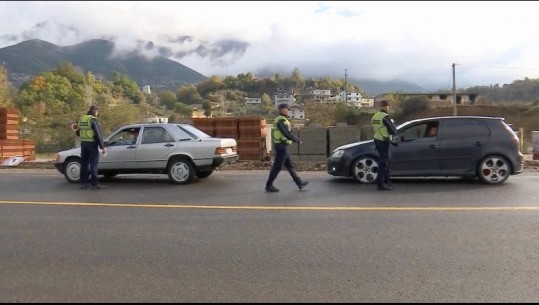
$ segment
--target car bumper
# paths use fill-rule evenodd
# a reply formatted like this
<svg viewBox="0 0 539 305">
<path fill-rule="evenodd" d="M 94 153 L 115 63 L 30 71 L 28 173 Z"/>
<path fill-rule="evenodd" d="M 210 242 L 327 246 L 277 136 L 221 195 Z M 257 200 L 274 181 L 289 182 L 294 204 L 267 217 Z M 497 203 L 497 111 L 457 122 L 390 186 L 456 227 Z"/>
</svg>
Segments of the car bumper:
<svg viewBox="0 0 539 305">
<path fill-rule="evenodd" d="M 213 158 L 212 167 L 219 167 L 219 166 L 228 164 L 235 163 L 239 158 L 238 154 L 234 156 L 220 157 L 215 157 Z"/>
<path fill-rule="evenodd" d="M 327 173 L 331 175 L 336 176 L 346 177 L 350 176 L 350 167 L 347 161 L 342 158 L 333 159 L 335 158 L 329 158 L 327 161 Z"/>
<path fill-rule="evenodd" d="M 55 162 L 54 165 L 54 166 L 61 174 L 65 173 L 63 171 L 64 166 L 63 166 L 64 164 L 59 162 Z"/>
<path fill-rule="evenodd" d="M 213 170 L 221 166 L 228 164 L 234 163 L 239 159 L 239 155 L 234 155 L 230 156 L 225 156 L 215 157 L 211 159 L 211 163 L 201 164 L 197 164 L 198 170 L 201 171 L 208 171 Z"/>
<path fill-rule="evenodd" d="M 513 174 L 519 174 L 523 172 L 524 168 L 524 159 L 523 155 L 520 159 L 513 163 L 515 165 L 514 167 Z"/>
</svg>

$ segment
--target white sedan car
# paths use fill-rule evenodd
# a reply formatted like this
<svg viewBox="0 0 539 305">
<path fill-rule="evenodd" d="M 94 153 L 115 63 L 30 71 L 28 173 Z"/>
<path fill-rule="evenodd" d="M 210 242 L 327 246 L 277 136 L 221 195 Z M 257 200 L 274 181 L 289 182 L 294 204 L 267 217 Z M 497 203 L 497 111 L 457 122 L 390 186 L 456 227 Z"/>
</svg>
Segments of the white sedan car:
<svg viewBox="0 0 539 305">
<path fill-rule="evenodd" d="M 232 138 L 215 138 L 189 124 L 162 123 L 147 123 L 143 124 L 133 124 L 121 127 L 115 131 L 104 140 L 107 150 L 106 155 L 100 155 L 99 166 L 99 174 L 109 178 L 121 174 L 167 174 L 171 182 L 177 184 L 189 184 L 194 177 L 203 178 L 209 177 L 217 167 L 238 161 L 239 156 L 237 152 L 237 141 Z M 58 171 L 63 174 L 68 182 L 75 183 L 80 182 L 80 147 L 58 152 L 54 164 Z"/>
</svg>

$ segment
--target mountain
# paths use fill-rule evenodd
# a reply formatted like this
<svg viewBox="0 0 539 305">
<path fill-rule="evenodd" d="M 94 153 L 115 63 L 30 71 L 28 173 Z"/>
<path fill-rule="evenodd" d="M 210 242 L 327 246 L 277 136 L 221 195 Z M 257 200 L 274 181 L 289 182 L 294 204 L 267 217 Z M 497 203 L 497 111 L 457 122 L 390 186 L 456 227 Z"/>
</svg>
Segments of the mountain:
<svg viewBox="0 0 539 305">
<path fill-rule="evenodd" d="M 78 67 L 85 72 L 92 72 L 98 79 L 110 80 L 112 72 L 116 71 L 127 76 L 137 82 L 140 86 L 149 85 L 154 89 L 165 89 L 176 90 L 181 84 L 195 84 L 207 78 L 207 77 L 175 61 L 162 57 L 157 57 L 149 59 L 133 52 L 122 56 L 112 56 L 115 43 L 105 40 L 95 39 L 71 46 L 61 47 L 38 39 L 34 39 L 0 49 L 0 62 L 4 63 L 8 73 L 9 81 L 17 88 L 34 75 L 57 68 L 62 61 L 67 61 Z"/>
<path fill-rule="evenodd" d="M 150 85 L 154 90 L 167 89 L 175 91 L 183 84 L 196 84 L 208 78 L 207 77 L 177 62 L 161 56 L 149 59 L 133 52 L 120 57 L 116 56 L 112 57 L 114 46 L 114 42 L 98 39 L 90 40 L 75 45 L 62 47 L 39 39 L 33 39 L 0 49 L 0 63 L 3 62 L 7 68 L 9 81 L 17 88 L 34 75 L 57 68 L 62 61 L 68 61 L 79 68 L 84 72 L 91 72 L 98 78 L 104 80 L 110 80 L 113 70 L 125 75 L 137 82 L 139 86 Z M 360 80 L 349 79 L 349 82 L 356 85 L 365 90 L 369 97 L 373 97 L 379 94 L 390 92 L 413 93 L 422 93 L 426 90 L 410 82 L 394 80 L 390 81 Z"/>
<path fill-rule="evenodd" d="M 367 79 L 359 80 L 350 79 L 347 81 L 365 90 L 366 94 L 371 98 L 375 96 L 380 94 L 392 92 L 407 93 L 424 93 L 429 92 L 421 87 L 409 82 L 396 80 L 387 81 L 365 80 Z"/>
</svg>

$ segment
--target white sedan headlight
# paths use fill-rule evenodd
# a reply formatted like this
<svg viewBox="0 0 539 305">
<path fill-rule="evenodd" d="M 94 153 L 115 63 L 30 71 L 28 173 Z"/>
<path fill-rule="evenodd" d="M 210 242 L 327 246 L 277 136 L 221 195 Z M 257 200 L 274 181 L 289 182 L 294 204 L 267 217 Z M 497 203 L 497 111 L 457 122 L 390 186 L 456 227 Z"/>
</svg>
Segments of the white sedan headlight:
<svg viewBox="0 0 539 305">
<path fill-rule="evenodd" d="M 333 152 L 331 156 L 331 158 L 338 158 L 342 157 L 343 153 L 344 155 L 344 150 L 337 150 Z"/>
</svg>

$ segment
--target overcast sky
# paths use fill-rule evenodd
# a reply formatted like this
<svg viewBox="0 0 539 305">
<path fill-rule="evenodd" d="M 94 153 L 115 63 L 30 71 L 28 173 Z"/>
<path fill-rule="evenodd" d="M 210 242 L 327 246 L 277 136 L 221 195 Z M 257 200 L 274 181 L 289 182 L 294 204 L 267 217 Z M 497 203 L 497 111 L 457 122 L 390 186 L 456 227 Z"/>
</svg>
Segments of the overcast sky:
<svg viewBox="0 0 539 305">
<path fill-rule="evenodd" d="M 118 56 L 124 51 L 136 48 L 148 56 L 163 55 L 207 76 L 216 75 L 223 76 L 244 73 L 262 74 L 266 71 L 287 76 L 297 67 L 304 76 L 320 77 L 327 76 L 343 78 L 346 70 L 348 78 L 383 80 L 397 79 L 412 82 L 425 88 L 452 89 L 452 64 L 456 63 L 456 83 L 459 88 L 482 85 L 510 83 L 518 79 L 539 78 L 539 1 L 431 1 L 296 1 L 115 1 L 0 1 L 0 47 L 10 46 L 25 40 L 37 38 L 62 46 L 73 45 L 93 38 L 105 38 L 116 42 Z"/>
</svg>

